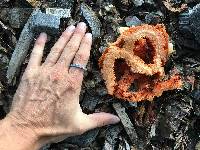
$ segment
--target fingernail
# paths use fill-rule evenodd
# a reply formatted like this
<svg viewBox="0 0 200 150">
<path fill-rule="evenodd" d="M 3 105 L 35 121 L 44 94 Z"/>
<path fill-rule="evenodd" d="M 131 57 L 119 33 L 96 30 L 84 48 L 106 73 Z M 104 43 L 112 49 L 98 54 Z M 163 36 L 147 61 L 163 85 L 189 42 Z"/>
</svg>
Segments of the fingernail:
<svg viewBox="0 0 200 150">
<path fill-rule="evenodd" d="M 92 34 L 90 33 L 86 33 L 85 37 L 86 36 L 88 38 L 92 38 Z"/>
<path fill-rule="evenodd" d="M 43 32 L 42 33 L 41 32 L 38 38 L 38 40 L 42 41 L 40 40 L 45 41 L 47 40 L 47 34 Z"/>
<path fill-rule="evenodd" d="M 75 26 L 73 25 L 71 25 L 67 27 L 66 30 L 69 31 L 73 31 L 75 28 Z"/>
<path fill-rule="evenodd" d="M 84 22 L 80 22 L 77 26 L 77 28 L 81 29 L 85 29 L 86 28 L 86 24 Z"/>
<path fill-rule="evenodd" d="M 119 121 L 120 123 L 120 120 L 118 116 L 113 115 L 112 122 L 114 124 L 118 123 Z"/>
<path fill-rule="evenodd" d="M 43 33 L 40 33 L 39 37 L 43 38 L 47 38 L 47 34 L 45 32 L 41 32 Z"/>
</svg>

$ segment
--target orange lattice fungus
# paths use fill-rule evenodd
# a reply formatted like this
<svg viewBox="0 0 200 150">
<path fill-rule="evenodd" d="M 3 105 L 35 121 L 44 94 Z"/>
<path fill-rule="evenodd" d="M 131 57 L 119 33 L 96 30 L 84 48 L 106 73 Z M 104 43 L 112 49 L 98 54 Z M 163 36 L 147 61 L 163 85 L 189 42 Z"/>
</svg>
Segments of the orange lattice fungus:
<svg viewBox="0 0 200 150">
<path fill-rule="evenodd" d="M 181 77 L 177 74 L 173 74 L 169 77 L 165 75 L 164 68 L 170 54 L 171 50 L 169 43 L 169 38 L 163 25 L 150 26 L 152 25 L 143 25 L 141 26 L 133 27 L 129 28 L 122 33 L 118 38 L 116 42 L 112 43 L 104 52 L 99 60 L 99 63 L 104 80 L 109 94 L 121 99 L 135 102 L 145 100 L 153 100 L 154 97 L 162 96 L 163 91 L 173 90 L 179 88 L 181 88 L 182 84 Z"/>
</svg>

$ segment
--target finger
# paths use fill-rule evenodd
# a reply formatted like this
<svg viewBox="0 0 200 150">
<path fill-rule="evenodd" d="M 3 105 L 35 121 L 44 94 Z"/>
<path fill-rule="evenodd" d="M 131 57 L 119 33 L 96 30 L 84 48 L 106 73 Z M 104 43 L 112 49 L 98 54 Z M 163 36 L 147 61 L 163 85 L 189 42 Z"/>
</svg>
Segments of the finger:
<svg viewBox="0 0 200 150">
<path fill-rule="evenodd" d="M 112 114 L 108 113 L 107 113 L 101 112 L 103 113 L 97 113 L 91 114 L 86 117 L 88 117 L 87 121 L 84 121 L 86 122 L 82 124 L 84 125 L 82 130 L 84 131 L 84 132 L 95 128 L 100 127 L 111 124 L 115 124 L 121 121 L 120 120 L 117 116 L 116 116 Z"/>
<path fill-rule="evenodd" d="M 76 28 L 72 37 L 65 47 L 58 61 L 59 63 L 63 63 L 64 61 L 65 66 L 68 68 L 72 61 L 76 53 L 79 48 L 81 41 L 85 34 L 86 30 L 86 24 L 82 22 L 78 24 Z"/>
<path fill-rule="evenodd" d="M 75 55 L 73 62 L 73 64 L 77 64 L 81 65 L 86 66 L 90 55 L 90 53 L 92 42 L 92 34 L 90 33 L 89 33 L 85 34 L 85 35 L 81 42 L 80 47 L 76 54 Z M 74 75 L 77 76 L 83 76 L 83 69 L 72 67 L 70 67 L 69 72 L 69 73 Z"/>
<path fill-rule="evenodd" d="M 44 65 L 49 65 L 51 66 L 55 64 L 60 56 L 64 48 L 70 39 L 75 29 L 75 26 L 72 25 L 67 28 L 66 29 L 62 34 L 61 36 L 52 48 L 44 63 Z"/>
<path fill-rule="evenodd" d="M 41 33 L 37 39 L 35 43 L 34 47 L 31 54 L 29 62 L 27 67 L 29 68 L 33 67 L 37 67 L 41 65 L 42 55 L 43 57 L 43 52 L 45 45 L 45 44 L 47 40 L 47 34 L 45 33 Z"/>
</svg>

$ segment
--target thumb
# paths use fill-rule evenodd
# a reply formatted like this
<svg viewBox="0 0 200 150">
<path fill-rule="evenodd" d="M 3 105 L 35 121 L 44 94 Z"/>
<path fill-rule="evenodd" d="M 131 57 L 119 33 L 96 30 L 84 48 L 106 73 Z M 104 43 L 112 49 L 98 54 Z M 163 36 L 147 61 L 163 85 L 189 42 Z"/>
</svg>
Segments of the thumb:
<svg viewBox="0 0 200 150">
<path fill-rule="evenodd" d="M 87 121 L 84 123 L 88 124 L 83 127 L 85 127 L 85 131 L 87 131 L 95 128 L 100 127 L 111 124 L 115 124 L 121 121 L 120 120 L 117 116 L 116 116 L 112 114 L 108 113 L 100 112 L 102 113 L 95 113 L 88 115 L 87 116 Z"/>
</svg>

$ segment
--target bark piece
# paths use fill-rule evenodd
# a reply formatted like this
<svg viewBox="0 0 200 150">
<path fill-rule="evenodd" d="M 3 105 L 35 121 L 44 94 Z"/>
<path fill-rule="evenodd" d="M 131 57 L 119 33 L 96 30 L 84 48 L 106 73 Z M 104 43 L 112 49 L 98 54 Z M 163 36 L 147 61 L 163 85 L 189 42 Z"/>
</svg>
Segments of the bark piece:
<svg viewBox="0 0 200 150">
<path fill-rule="evenodd" d="M 81 6 L 81 11 L 84 17 L 87 21 L 89 25 L 90 26 L 92 31 L 93 37 L 95 37 L 95 38 L 100 36 L 100 31 L 101 33 L 100 27 L 101 29 L 101 23 L 100 21 L 93 10 L 86 4 L 82 3 Z"/>
<path fill-rule="evenodd" d="M 122 129 L 121 126 L 117 125 L 118 126 L 112 126 L 107 129 L 106 135 L 105 139 L 106 137 L 104 145 L 103 150 L 113 150 L 115 149 L 115 145 L 117 141 L 116 139 L 118 138 L 118 134 L 120 133 Z"/>
<path fill-rule="evenodd" d="M 119 103 L 114 103 L 113 106 L 117 114 L 121 121 L 124 128 L 130 139 L 132 143 L 136 145 L 138 140 L 138 137 L 134 127 L 129 117 L 128 118 L 128 114 L 126 112 L 124 107 Z"/>
</svg>

